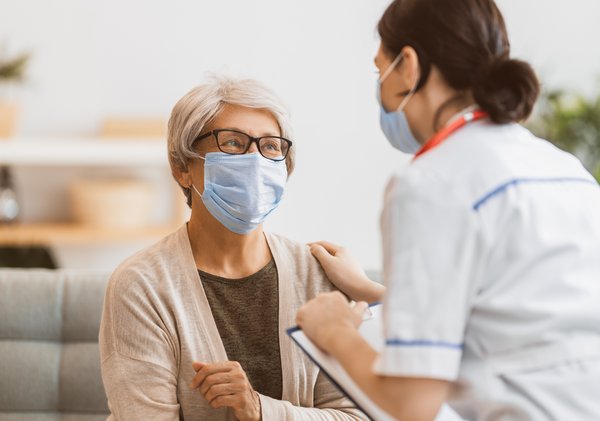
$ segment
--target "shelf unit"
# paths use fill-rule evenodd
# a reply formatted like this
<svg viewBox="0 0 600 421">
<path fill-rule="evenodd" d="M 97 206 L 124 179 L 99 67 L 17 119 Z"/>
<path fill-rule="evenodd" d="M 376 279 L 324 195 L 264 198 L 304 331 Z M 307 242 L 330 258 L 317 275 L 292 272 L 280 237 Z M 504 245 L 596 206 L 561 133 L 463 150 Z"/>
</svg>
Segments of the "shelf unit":
<svg viewBox="0 0 600 421">
<path fill-rule="evenodd" d="M 147 167 L 168 168 L 166 145 L 164 139 L 75 138 L 71 139 L 31 138 L 0 140 L 0 165 L 17 166 L 62 166 L 117 167 L 121 166 L 132 167 Z M 160 238 L 176 229 L 183 221 L 185 205 L 179 195 L 175 201 L 177 205 L 173 212 L 174 216 L 172 221 L 161 225 L 127 229 L 109 229 L 64 222 L 52 223 L 20 223 L 0 225 L 0 245 L 5 246 L 34 245 L 107 245 L 118 243 L 145 241 Z M 181 195 L 174 187 L 174 194 Z"/>
<path fill-rule="evenodd" d="M 29 224 L 20 224 L 0 225 L 0 246 L 39 245 L 57 244 L 64 245 L 109 245 L 115 243 L 132 242 L 150 240 L 163 237 L 176 229 L 174 225 L 155 226 L 130 229 L 110 228 L 112 229 L 92 227 L 73 223 L 33 223 Z"/>
<path fill-rule="evenodd" d="M 87 166 L 149 166 L 168 167 L 166 143 L 161 139 L 110 139 L 78 138 L 65 140 L 59 139 L 32 139 L 0 140 L 0 165 L 19 165 L 70 166 L 78 165 Z"/>
</svg>

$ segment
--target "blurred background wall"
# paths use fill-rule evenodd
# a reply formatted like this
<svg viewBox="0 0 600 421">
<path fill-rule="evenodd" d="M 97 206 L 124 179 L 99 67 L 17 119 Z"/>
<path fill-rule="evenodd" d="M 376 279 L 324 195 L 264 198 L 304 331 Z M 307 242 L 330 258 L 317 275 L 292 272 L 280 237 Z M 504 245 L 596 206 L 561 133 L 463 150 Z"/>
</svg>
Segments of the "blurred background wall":
<svg viewBox="0 0 600 421">
<path fill-rule="evenodd" d="M 304 0 L 202 1 L 112 0 L 85 2 L 78 0 L 0 0 L 0 43 L 7 53 L 30 51 L 32 56 L 27 73 L 27 83 L 9 94 L 17 98 L 22 110 L 14 141 L 52 141 L 63 138 L 86 138 L 95 136 L 105 116 L 168 118 L 172 106 L 185 92 L 202 81 L 207 70 L 260 79 L 272 87 L 291 108 L 297 151 L 297 169 L 291 180 L 283 203 L 266 228 L 300 241 L 325 239 L 348 246 L 367 268 L 380 268 L 379 215 L 383 190 L 390 173 L 406 163 L 407 158 L 390 147 L 379 130 L 373 59 L 378 43 L 375 26 L 388 0 Z M 600 38 L 600 2 L 593 0 L 498 0 L 498 4 L 505 16 L 515 56 L 531 62 L 545 85 L 586 93 L 597 86 L 600 75 L 600 54 L 596 44 Z M 13 168 L 23 207 L 21 217 L 23 221 L 60 220 L 69 217 L 64 185 L 69 179 L 87 176 L 91 172 L 113 175 L 129 169 L 72 167 L 51 168 L 23 166 Z M 100 246 L 53 246 L 61 266 L 111 269 L 127 255 L 147 244 L 148 240 Z M 152 204 L 153 212 L 161 214 L 172 200 L 162 187 Z M 165 167 L 142 170 L 159 183 L 168 183 L 169 171 Z"/>
</svg>

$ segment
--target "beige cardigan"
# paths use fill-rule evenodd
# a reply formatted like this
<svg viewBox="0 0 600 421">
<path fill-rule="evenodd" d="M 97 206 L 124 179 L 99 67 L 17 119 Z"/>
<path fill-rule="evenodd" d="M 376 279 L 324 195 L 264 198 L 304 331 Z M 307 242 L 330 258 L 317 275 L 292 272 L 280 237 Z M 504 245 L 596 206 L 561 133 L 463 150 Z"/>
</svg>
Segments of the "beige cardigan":
<svg viewBox="0 0 600 421">
<path fill-rule="evenodd" d="M 234 412 L 226 408 L 212 409 L 197 390 L 191 391 L 188 386 L 193 377 L 192 361 L 214 362 L 228 360 L 195 265 L 185 224 L 180 229 L 149 248 L 133 256 L 120 265 L 111 277 L 106 291 L 99 338 L 100 344 L 102 376 L 112 414 L 108 420 L 230 420 L 235 420 Z M 367 419 L 326 378 L 286 334 L 286 329 L 295 324 L 295 314 L 303 303 L 320 292 L 332 289 L 317 261 L 312 257 L 306 246 L 272 234 L 265 234 L 277 267 L 279 280 L 279 335 L 283 381 L 282 392 L 283 401 L 260 395 L 263 421 L 302 420 L 346 420 Z"/>
</svg>

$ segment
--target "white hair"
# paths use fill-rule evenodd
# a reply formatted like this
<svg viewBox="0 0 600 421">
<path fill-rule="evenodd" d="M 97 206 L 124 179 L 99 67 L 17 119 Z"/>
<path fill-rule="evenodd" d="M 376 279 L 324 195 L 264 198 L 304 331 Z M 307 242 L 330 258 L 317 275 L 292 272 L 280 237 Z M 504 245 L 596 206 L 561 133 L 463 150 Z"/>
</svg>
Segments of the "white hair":
<svg viewBox="0 0 600 421">
<path fill-rule="evenodd" d="M 226 104 L 256 109 L 262 109 L 271 113 L 277 122 L 282 136 L 288 139 L 292 137 L 288 111 L 282 101 L 265 85 L 253 79 L 242 79 L 220 75 L 212 74 L 207 77 L 207 82 L 194 88 L 178 101 L 172 110 L 168 125 L 168 157 L 171 168 L 186 171 L 190 160 L 200 157 L 193 149 L 194 141 L 205 131 L 205 127 L 211 123 L 222 111 Z M 288 175 L 293 172 L 295 150 L 291 147 L 286 158 L 286 163 Z M 191 192 L 188 186 L 181 186 L 189 204 L 191 207 Z"/>
</svg>

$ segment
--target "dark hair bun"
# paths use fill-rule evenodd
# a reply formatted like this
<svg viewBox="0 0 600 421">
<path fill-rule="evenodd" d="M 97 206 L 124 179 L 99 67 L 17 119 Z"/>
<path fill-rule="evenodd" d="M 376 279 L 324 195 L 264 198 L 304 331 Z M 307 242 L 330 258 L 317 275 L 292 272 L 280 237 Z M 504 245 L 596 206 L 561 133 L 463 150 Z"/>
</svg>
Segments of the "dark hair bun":
<svg viewBox="0 0 600 421">
<path fill-rule="evenodd" d="M 495 59 L 478 71 L 473 86 L 473 96 L 478 105 L 489 114 L 492 121 L 499 124 L 521 121 L 529 117 L 539 93 L 539 82 L 533 70 L 529 64 L 520 60 L 508 59 L 504 57 Z"/>
</svg>

